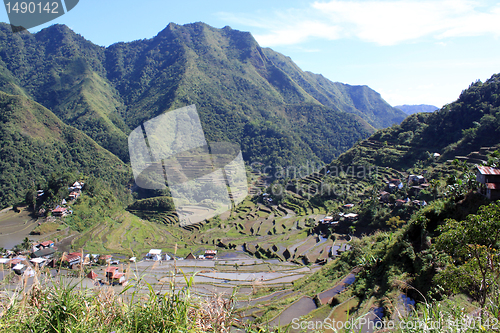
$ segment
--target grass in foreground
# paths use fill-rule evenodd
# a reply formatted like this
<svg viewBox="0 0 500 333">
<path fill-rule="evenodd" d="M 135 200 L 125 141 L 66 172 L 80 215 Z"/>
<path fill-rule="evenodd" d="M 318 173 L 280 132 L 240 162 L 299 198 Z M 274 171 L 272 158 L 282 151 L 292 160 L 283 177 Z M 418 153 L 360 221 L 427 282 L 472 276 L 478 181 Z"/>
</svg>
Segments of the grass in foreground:
<svg viewBox="0 0 500 333">
<path fill-rule="evenodd" d="M 185 277 L 186 287 L 179 291 L 172 284 L 167 292 L 158 292 L 141 277 L 132 280 L 122 293 L 116 294 L 112 287 L 85 288 L 80 281 L 65 282 L 62 278 L 58 279 L 45 278 L 39 271 L 31 286 L 27 286 L 27 279 L 23 280 L 15 291 L 10 292 L 6 289 L 0 292 L 0 332 L 14 333 L 19 332 L 59 332 L 104 332 L 108 333 L 135 332 L 194 332 L 229 333 L 232 325 L 238 323 L 233 306 L 233 297 L 227 299 L 217 296 L 202 299 L 191 296 L 190 290 L 193 285 L 193 277 Z M 268 328 L 248 327 L 246 333 L 282 333 L 288 330 L 274 331 Z"/>
<path fill-rule="evenodd" d="M 188 289 L 192 284 L 192 279 L 186 279 L 188 287 L 180 291 L 169 290 L 165 293 L 158 293 L 144 279 L 139 279 L 124 290 L 133 292 L 116 294 L 112 287 L 82 288 L 79 282 L 65 283 L 61 280 L 40 281 L 36 277 L 32 287 L 26 288 L 26 282 L 10 295 L 7 291 L 2 292 L 0 297 L 0 332 L 116 332 L 228 332 L 234 318 L 232 308 L 232 299 L 217 297 L 202 299 L 191 297 Z"/>
</svg>

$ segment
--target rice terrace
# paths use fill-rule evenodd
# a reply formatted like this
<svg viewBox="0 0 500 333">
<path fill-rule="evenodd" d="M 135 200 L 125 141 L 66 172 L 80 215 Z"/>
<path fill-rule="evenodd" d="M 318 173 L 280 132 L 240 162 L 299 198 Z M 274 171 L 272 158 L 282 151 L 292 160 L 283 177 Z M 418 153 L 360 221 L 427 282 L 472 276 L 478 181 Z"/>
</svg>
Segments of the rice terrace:
<svg viewBox="0 0 500 333">
<path fill-rule="evenodd" d="M 50 2 L 7 2 L 0 27 L 0 333 L 143 333 L 245 333 L 500 332 L 500 87 L 499 4 L 478 1 L 352 0 L 249 2 L 136 2 L 124 0 L 117 4 L 72 0 Z"/>
</svg>

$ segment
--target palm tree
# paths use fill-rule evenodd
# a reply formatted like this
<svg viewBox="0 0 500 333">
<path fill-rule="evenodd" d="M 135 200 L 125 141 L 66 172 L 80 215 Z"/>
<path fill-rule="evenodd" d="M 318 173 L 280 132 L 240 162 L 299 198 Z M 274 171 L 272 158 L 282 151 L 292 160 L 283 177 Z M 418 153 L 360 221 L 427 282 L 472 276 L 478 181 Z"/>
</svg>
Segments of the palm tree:
<svg viewBox="0 0 500 333">
<path fill-rule="evenodd" d="M 31 247 L 31 239 L 30 241 L 28 237 L 26 237 L 21 244 L 21 248 L 25 250 L 29 250 Z"/>
</svg>

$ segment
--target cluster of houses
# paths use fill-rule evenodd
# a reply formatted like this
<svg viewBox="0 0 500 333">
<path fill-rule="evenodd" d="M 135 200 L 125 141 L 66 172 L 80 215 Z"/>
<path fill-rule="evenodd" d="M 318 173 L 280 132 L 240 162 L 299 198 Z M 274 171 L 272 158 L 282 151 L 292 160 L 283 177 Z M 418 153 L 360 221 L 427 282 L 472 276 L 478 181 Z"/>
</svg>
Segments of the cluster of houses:
<svg viewBox="0 0 500 333">
<path fill-rule="evenodd" d="M 426 179 L 423 175 L 408 175 L 407 183 L 410 187 L 410 195 L 418 195 L 420 191 L 425 189 L 430 186 Z M 386 190 L 380 191 L 379 201 L 382 203 L 390 203 L 390 194 L 395 192 L 403 188 L 404 184 L 400 179 L 395 178 L 387 181 L 387 186 Z M 410 204 L 424 206 L 427 204 L 425 201 L 415 200 L 412 201 L 408 198 L 404 199 L 396 199 L 394 205 L 399 206 Z"/>
<path fill-rule="evenodd" d="M 115 285 L 118 284 L 122 285 L 126 283 L 125 273 L 120 271 L 118 267 L 109 266 L 118 262 L 112 260 L 113 256 L 111 255 L 87 254 L 85 255 L 81 252 L 64 253 L 59 259 L 55 257 L 56 248 L 55 242 L 51 240 L 46 241 L 33 243 L 31 247 L 30 251 L 25 251 L 18 254 L 12 251 L 6 251 L 6 257 L 0 257 L 0 265 L 2 269 L 10 269 L 19 275 L 31 277 L 35 275 L 36 268 L 40 269 L 46 266 L 54 268 L 61 267 L 65 267 L 71 269 L 78 269 L 92 266 L 93 264 L 106 265 L 108 266 L 105 271 L 105 278 L 109 284 Z M 87 277 L 102 283 L 102 281 L 95 272 L 91 270 Z"/>
<path fill-rule="evenodd" d="M 273 200 L 272 199 L 268 193 L 263 193 L 262 196 L 264 203 L 272 204 Z"/>
<path fill-rule="evenodd" d="M 125 272 L 121 272 L 118 266 L 110 266 L 110 256 L 104 256 L 92 255 L 93 259 L 89 259 L 90 255 L 82 256 L 81 252 L 74 252 L 64 255 L 61 259 L 60 265 L 69 267 L 70 268 L 80 268 L 80 265 L 90 265 L 91 262 L 107 263 L 108 265 L 105 269 L 104 273 L 106 282 L 99 278 L 98 274 L 92 269 L 87 275 L 87 277 L 95 281 L 96 286 L 105 284 L 114 285 L 125 285 L 127 281 Z M 29 258 L 25 256 L 16 256 L 9 258 L 0 258 L 0 266 L 4 269 L 10 269 L 19 275 L 23 275 L 29 277 L 36 275 L 36 267 L 40 269 L 45 266 L 52 267 L 59 267 L 55 259 L 49 259 L 41 257 Z"/>
<path fill-rule="evenodd" d="M 65 207 L 69 201 L 73 201 L 77 200 L 80 195 L 85 184 L 83 181 L 76 181 L 68 189 L 70 192 L 67 199 L 62 199 L 61 204 L 56 206 L 52 211 L 52 216 L 59 217 L 64 217 L 73 213 L 72 209 Z M 37 199 L 41 199 L 44 195 L 44 190 L 37 190 Z M 46 212 L 45 209 L 40 209 L 39 214 L 41 216 L 45 215 Z"/>
<path fill-rule="evenodd" d="M 39 259 L 33 258 L 35 259 L 30 259 L 23 255 L 14 255 L 16 256 L 2 257 L 0 259 L 0 265 L 3 271 L 5 269 L 10 269 L 16 273 L 16 274 L 20 275 L 24 274 L 28 276 L 34 276 L 35 270 L 32 268 L 41 264 Z"/>
<path fill-rule="evenodd" d="M 35 267 L 41 268 L 48 264 L 53 258 L 55 251 L 56 253 L 55 243 L 50 240 L 33 244 L 30 251 L 24 251 L 17 254 L 12 251 L 6 251 L 6 256 L 1 258 L 0 259 L 0 264 L 5 269 L 12 269 L 16 274 L 32 276 L 35 274 Z"/>
<path fill-rule="evenodd" d="M 500 168 L 480 165 L 476 165 L 476 179 L 478 186 L 478 192 L 482 194 L 491 200 L 496 200 L 500 199 Z M 422 190 L 428 188 L 430 185 L 423 175 L 409 175 L 408 180 L 408 184 L 413 192 L 413 194 L 417 194 Z M 401 189 L 403 186 L 402 182 L 398 179 L 392 179 L 387 182 L 387 191 L 380 191 L 380 202 L 389 203 L 389 195 L 397 189 Z M 397 205 L 413 204 L 423 206 L 427 205 L 426 201 L 415 200 L 411 201 L 408 197 L 407 199 L 397 199 L 395 203 Z"/>
<path fill-rule="evenodd" d="M 340 212 L 336 214 L 334 215 L 336 216 L 326 216 L 318 222 L 322 225 L 327 225 L 334 226 L 338 225 L 341 220 L 345 221 L 346 222 L 352 222 L 356 221 L 359 217 L 359 214 L 358 214 L 351 212 L 346 213 L 344 212 Z M 343 205 L 343 208 L 348 210 L 353 208 L 355 205 L 351 203 Z"/>
</svg>

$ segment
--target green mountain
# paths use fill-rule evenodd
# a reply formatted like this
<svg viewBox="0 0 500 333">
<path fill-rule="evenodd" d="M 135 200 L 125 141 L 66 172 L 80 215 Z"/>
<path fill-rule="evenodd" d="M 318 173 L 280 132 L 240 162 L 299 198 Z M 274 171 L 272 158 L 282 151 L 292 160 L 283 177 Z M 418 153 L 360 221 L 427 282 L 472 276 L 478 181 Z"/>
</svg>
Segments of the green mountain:
<svg viewBox="0 0 500 333">
<path fill-rule="evenodd" d="M 366 86 L 353 86 L 337 82 L 332 82 L 321 75 L 308 72 L 304 72 L 289 58 L 268 48 L 263 49 L 265 54 L 274 64 L 288 75 L 316 100 L 326 106 L 339 110 L 357 115 L 374 127 L 378 129 L 388 127 L 394 124 L 398 124 L 405 119 L 407 115 L 400 110 L 392 107 L 384 101 L 378 93 Z"/>
<path fill-rule="evenodd" d="M 463 160 L 479 163 L 487 158 L 481 152 L 481 147 L 489 147 L 500 143 L 500 74 L 496 74 L 483 83 L 478 81 L 462 92 L 456 101 L 446 105 L 436 112 L 414 114 L 405 119 L 400 125 L 378 131 L 369 138 L 339 157 L 339 163 L 367 163 L 400 169 L 410 167 L 419 160 L 428 160 L 435 152 L 441 155 L 438 160 L 443 161 L 457 157 Z"/>
<path fill-rule="evenodd" d="M 166 111 L 196 103 L 208 141 L 229 141 L 241 143 L 245 160 L 268 162 L 282 165 L 305 160 L 328 162 L 377 128 L 389 126 L 404 119 L 405 114 L 391 107 L 375 92 L 367 87 L 350 86 L 331 82 L 320 76 L 301 71 L 291 60 L 269 49 L 262 49 L 249 33 L 237 31 L 230 28 L 216 29 L 202 23 L 183 25 L 170 24 L 154 38 L 125 43 L 117 43 L 105 48 L 94 44 L 62 25 L 54 25 L 35 34 L 24 32 L 13 34 L 7 25 L 0 26 L 0 88 L 7 93 L 25 95 L 51 110 L 66 123 L 81 130 L 124 161 L 128 161 L 127 136 L 132 128 Z"/>
<path fill-rule="evenodd" d="M 32 100 L 22 96 L 10 95 L 0 91 L 0 207 L 4 207 L 19 201 L 28 189 L 34 189 L 46 183 L 51 175 L 69 171 L 80 172 L 86 175 L 93 175 L 105 181 L 114 194 L 126 201 L 126 192 L 125 187 L 131 176 L 130 168 L 114 155 L 100 146 L 96 142 L 80 131 L 63 123 L 55 114 Z"/>
<path fill-rule="evenodd" d="M 8 25 L 2 24 L 0 28 L 0 47 L 2 54 L 0 61 L 1 75 L 0 86 L 3 91 L 13 94 L 23 94 L 51 110 L 64 122 L 83 131 L 101 145 L 125 161 L 128 159 L 127 137 L 129 130 L 121 118 L 120 111 L 123 106 L 117 93 L 105 78 L 105 71 L 102 63 L 104 59 L 104 49 L 91 43 L 64 26 L 54 26 L 33 35 L 28 32 L 12 33 Z"/>
<path fill-rule="evenodd" d="M 438 107 L 431 105 L 424 104 L 416 105 L 408 105 L 404 104 L 406 105 L 399 105 L 394 107 L 403 111 L 407 114 L 410 115 L 414 113 L 427 112 L 433 112 L 439 109 Z"/>
</svg>

